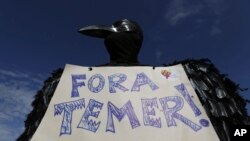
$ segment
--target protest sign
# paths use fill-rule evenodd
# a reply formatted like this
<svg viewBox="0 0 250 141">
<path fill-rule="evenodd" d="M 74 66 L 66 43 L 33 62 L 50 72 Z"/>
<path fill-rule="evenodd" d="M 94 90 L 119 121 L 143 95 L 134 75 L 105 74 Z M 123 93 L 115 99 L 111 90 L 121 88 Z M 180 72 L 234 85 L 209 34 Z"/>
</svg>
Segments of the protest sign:
<svg viewBox="0 0 250 141">
<path fill-rule="evenodd" d="M 196 140 L 203 141 L 219 141 L 216 133 L 186 75 L 182 65 L 166 67 L 156 67 L 156 68 L 141 66 L 143 67 L 92 67 L 92 68 L 70 65 L 66 65 L 62 76 L 44 117 L 41 122 L 31 141 L 80 141 L 84 140 L 89 141 L 99 141 L 103 140 L 108 141 L 136 141 L 140 140 L 145 141 L 159 141 L 163 140 L 180 141 L 192 141 Z"/>
</svg>

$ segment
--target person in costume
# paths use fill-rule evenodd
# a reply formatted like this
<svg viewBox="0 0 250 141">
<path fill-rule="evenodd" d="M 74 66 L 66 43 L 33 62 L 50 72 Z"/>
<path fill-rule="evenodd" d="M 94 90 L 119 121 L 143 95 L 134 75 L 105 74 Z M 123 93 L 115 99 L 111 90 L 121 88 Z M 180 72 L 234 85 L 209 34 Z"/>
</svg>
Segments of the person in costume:
<svg viewBox="0 0 250 141">
<path fill-rule="evenodd" d="M 246 101 L 239 94 L 240 89 L 234 82 L 219 73 L 218 69 L 207 59 L 193 60 L 186 60 L 175 62 L 169 65 L 182 64 L 188 77 L 211 121 L 217 134 L 221 141 L 230 141 L 230 127 L 234 125 L 250 125 L 250 120 L 246 110 Z M 94 25 L 85 27 L 80 29 L 79 32 L 85 35 L 104 39 L 105 46 L 110 56 L 110 60 L 107 64 L 97 65 L 100 66 L 145 66 L 139 62 L 138 57 L 143 41 L 143 32 L 139 25 L 134 21 L 123 19 L 115 22 L 110 26 Z M 29 141 L 32 137 L 39 125 L 44 115 L 52 97 L 62 74 L 63 69 L 58 69 L 53 72 L 51 77 L 46 80 L 42 89 L 37 92 L 35 99 L 32 103 L 33 109 L 25 122 L 25 130 L 16 141 Z M 166 70 L 161 72 L 167 79 L 171 73 Z"/>
</svg>

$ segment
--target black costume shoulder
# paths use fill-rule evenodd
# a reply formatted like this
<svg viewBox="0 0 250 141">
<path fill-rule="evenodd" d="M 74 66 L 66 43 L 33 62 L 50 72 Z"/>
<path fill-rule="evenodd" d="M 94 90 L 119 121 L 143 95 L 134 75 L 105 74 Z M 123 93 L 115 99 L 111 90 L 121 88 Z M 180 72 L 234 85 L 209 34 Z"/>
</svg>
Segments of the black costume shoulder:
<svg viewBox="0 0 250 141">
<path fill-rule="evenodd" d="M 53 95 L 58 84 L 61 76 L 63 72 L 63 69 L 59 68 L 53 72 L 51 77 L 44 81 L 44 84 L 41 90 L 38 91 L 34 98 L 34 100 L 32 103 L 33 110 L 27 115 L 27 119 L 25 121 L 25 129 L 23 133 L 17 138 L 17 141 L 29 141 L 32 137 L 39 125 L 47 109 L 51 99 L 52 99 Z"/>
<path fill-rule="evenodd" d="M 205 110 L 213 125 L 215 130 L 221 141 L 230 141 L 230 133 L 229 129 L 230 129 L 232 125 L 250 125 L 250 118 L 247 113 L 246 107 L 247 101 L 241 97 L 239 93 L 244 90 L 239 88 L 239 85 L 236 85 L 233 81 L 226 77 L 226 75 L 220 74 L 218 70 L 209 59 L 201 59 L 199 60 L 187 60 L 174 62 L 173 64 L 182 64 L 187 75 L 201 102 Z"/>
<path fill-rule="evenodd" d="M 250 119 L 247 113 L 246 108 L 247 101 L 242 98 L 239 94 L 240 89 L 239 86 L 225 76 L 220 74 L 213 64 L 207 59 L 203 59 L 199 60 L 191 60 L 177 61 L 170 65 L 178 64 L 182 64 L 187 75 L 200 100 L 218 135 L 221 141 L 230 141 L 229 130 L 231 125 L 239 125 L 246 124 L 250 125 Z M 47 79 L 44 83 L 44 85 L 41 90 L 38 91 L 32 104 L 33 108 L 32 112 L 27 116 L 27 120 L 25 122 L 25 130 L 21 136 L 16 141 L 26 141 L 30 140 L 40 123 L 45 113 L 51 99 L 58 84 L 63 71 L 63 69 L 58 69 L 52 73 L 52 76 Z"/>
</svg>

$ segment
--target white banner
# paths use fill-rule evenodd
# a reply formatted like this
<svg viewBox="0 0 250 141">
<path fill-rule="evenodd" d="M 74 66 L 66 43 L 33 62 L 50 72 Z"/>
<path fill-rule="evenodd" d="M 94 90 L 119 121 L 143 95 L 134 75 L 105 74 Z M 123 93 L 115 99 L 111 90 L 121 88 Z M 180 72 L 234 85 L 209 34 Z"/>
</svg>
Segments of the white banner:
<svg viewBox="0 0 250 141">
<path fill-rule="evenodd" d="M 33 137 L 31 141 L 111 141 L 160 141 L 164 140 L 177 141 L 219 141 L 216 133 L 186 75 L 183 67 L 179 65 L 168 67 L 157 67 L 154 69 L 151 67 L 94 67 L 90 70 L 86 67 L 71 65 L 66 65 L 62 76 L 44 117 Z"/>
</svg>

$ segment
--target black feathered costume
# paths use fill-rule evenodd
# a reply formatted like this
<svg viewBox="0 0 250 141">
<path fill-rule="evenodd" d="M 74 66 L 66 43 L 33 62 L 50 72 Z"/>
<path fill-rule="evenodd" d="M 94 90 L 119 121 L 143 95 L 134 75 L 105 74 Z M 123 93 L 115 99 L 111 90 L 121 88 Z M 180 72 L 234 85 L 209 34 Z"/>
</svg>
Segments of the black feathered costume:
<svg viewBox="0 0 250 141">
<path fill-rule="evenodd" d="M 187 60 L 175 62 L 169 65 L 182 64 L 188 77 L 200 100 L 215 129 L 217 134 L 221 141 L 230 141 L 229 129 L 233 125 L 250 125 L 250 119 L 247 114 L 246 107 L 247 100 L 244 99 L 239 95 L 240 87 L 224 75 L 221 75 L 212 63 L 207 59 L 201 59 L 199 60 Z M 105 45 L 110 56 L 110 62 L 101 66 L 145 66 L 140 64 L 137 58 L 143 41 L 143 35 L 142 31 L 136 22 L 125 19 L 115 22 L 111 27 L 105 26 L 90 26 L 80 29 L 80 33 L 87 35 L 106 39 L 105 40 Z M 64 69 L 58 69 L 53 72 L 51 77 L 44 81 L 44 86 L 36 93 L 35 99 L 32 103 L 33 109 L 25 122 L 25 130 L 16 141 L 29 141 L 32 137 L 39 125 L 47 109 Z"/>
</svg>

